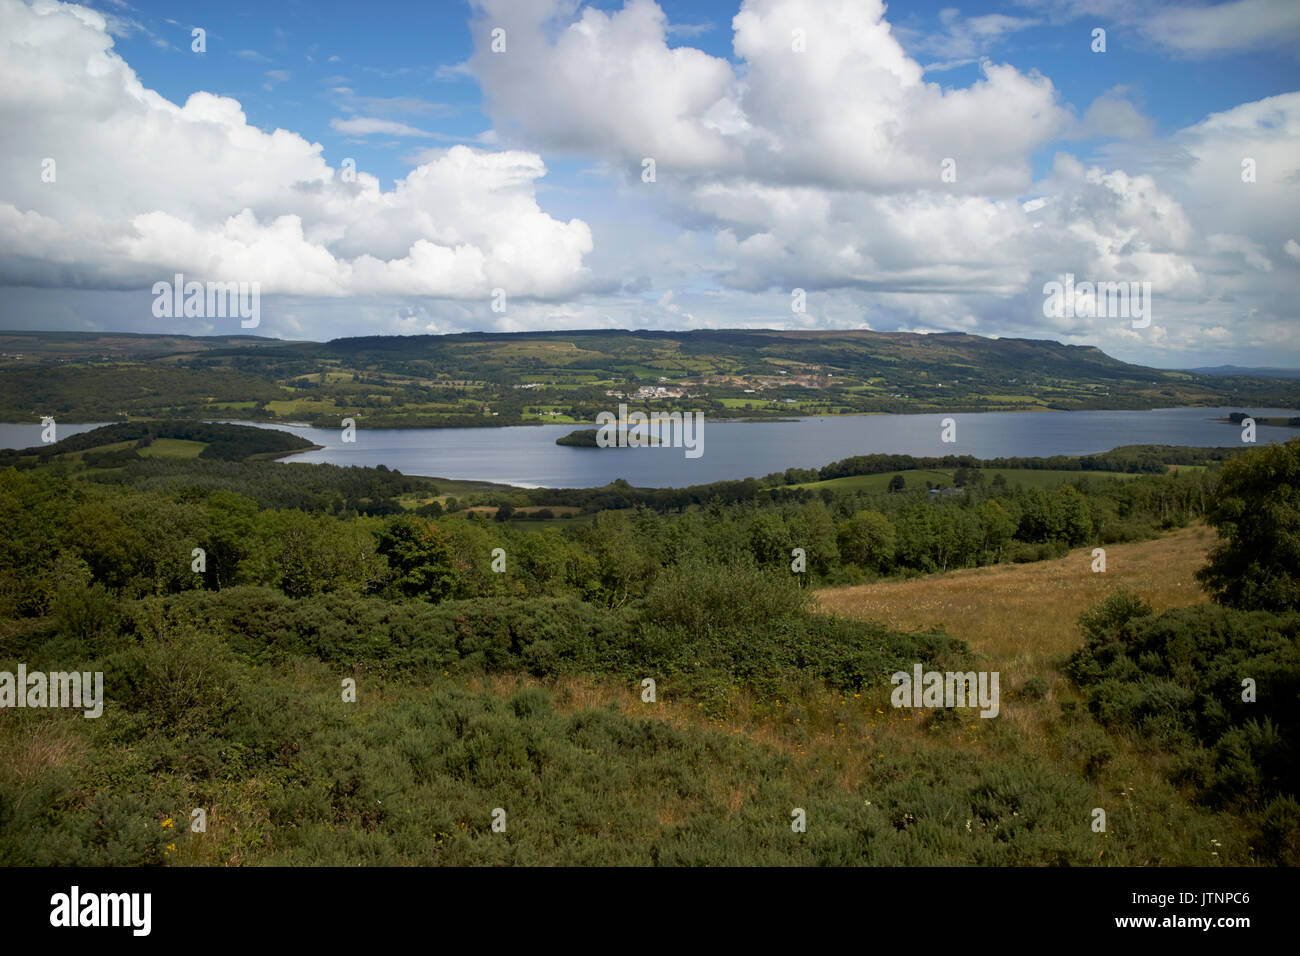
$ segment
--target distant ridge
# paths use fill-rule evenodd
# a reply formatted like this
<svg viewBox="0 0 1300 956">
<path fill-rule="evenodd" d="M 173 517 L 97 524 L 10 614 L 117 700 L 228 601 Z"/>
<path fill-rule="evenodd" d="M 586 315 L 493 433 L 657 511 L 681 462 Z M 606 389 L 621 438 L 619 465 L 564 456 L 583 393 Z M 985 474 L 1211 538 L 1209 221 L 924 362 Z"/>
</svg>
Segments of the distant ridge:
<svg viewBox="0 0 1300 956">
<path fill-rule="evenodd" d="M 1300 408 L 1300 375 L 1272 377 L 1165 370 L 1123 362 L 1094 347 L 1039 339 L 857 330 L 720 329 L 683 331 L 603 330 L 357 336 L 316 343 L 233 336 L 0 333 L 0 421 L 31 422 L 51 414 L 63 422 L 138 419 L 208 419 L 310 424 L 335 429 L 347 418 L 361 428 L 474 427 L 532 424 L 588 425 L 622 401 L 657 411 L 694 411 L 713 419 L 775 420 L 801 415 L 1011 412 L 1089 409 L 1132 410 L 1175 407 Z"/>
<path fill-rule="evenodd" d="M 1237 376 L 1267 378 L 1300 379 L 1300 369 L 1289 369 L 1265 367 L 1241 367 L 1233 365 L 1222 365 L 1220 366 L 1192 368 L 1185 370 L 1191 373 L 1221 376 Z"/>
</svg>

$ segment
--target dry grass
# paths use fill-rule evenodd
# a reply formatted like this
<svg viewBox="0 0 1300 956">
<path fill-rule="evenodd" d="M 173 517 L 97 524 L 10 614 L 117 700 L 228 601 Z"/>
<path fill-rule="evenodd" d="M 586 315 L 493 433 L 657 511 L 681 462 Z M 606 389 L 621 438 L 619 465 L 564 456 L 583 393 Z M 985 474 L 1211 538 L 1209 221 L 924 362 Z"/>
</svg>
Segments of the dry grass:
<svg viewBox="0 0 1300 956">
<path fill-rule="evenodd" d="M 79 767 L 87 749 L 84 739 L 75 733 L 68 718 L 62 714 L 46 719 L 22 718 L 26 715 L 0 710 L 0 757 L 0 780 L 27 784 L 53 770 Z M 35 711 L 44 717 L 45 712 Z"/>
<path fill-rule="evenodd" d="M 1025 757 L 1065 766 L 1059 742 L 1058 701 L 1079 698 L 1078 692 L 1061 678 L 1060 667 L 1083 640 L 1077 618 L 1119 586 L 1127 587 L 1159 611 L 1208 602 L 1194 577 L 1216 539 L 1213 529 L 1196 525 L 1147 542 L 1107 546 L 1105 573 L 1093 573 L 1091 548 L 1079 549 L 1061 559 L 1022 565 L 1003 565 L 817 592 L 817 606 L 824 612 L 877 621 L 901 630 L 940 626 L 984 656 L 988 669 L 1000 671 L 1002 694 L 1012 693 L 1030 677 L 1041 677 L 1051 690 L 1043 700 L 1004 702 L 1000 721 Z M 1126 768 L 1122 784 L 1152 788 L 1161 776 L 1127 741 L 1116 742 Z M 989 742 L 980 721 L 974 721 L 970 736 L 950 736 L 944 745 L 987 755 Z M 927 747 L 918 727 L 890 713 L 887 726 L 892 737 L 900 731 L 910 747 Z"/>
<path fill-rule="evenodd" d="M 1214 531 L 1204 526 L 1194 526 L 1145 542 L 1107 546 L 1105 573 L 1092 573 L 1092 549 L 1079 549 L 1060 559 L 1021 565 L 1000 565 L 910 579 L 819 591 L 815 596 L 820 611 L 881 622 L 901 630 L 939 625 L 989 658 L 1005 664 L 1014 677 L 1020 669 L 1029 674 L 1073 651 L 1080 643 L 1077 617 L 1122 585 L 1152 604 L 1156 611 L 1207 602 L 1193 575 L 1206 561 L 1206 553 L 1215 542 Z"/>
</svg>

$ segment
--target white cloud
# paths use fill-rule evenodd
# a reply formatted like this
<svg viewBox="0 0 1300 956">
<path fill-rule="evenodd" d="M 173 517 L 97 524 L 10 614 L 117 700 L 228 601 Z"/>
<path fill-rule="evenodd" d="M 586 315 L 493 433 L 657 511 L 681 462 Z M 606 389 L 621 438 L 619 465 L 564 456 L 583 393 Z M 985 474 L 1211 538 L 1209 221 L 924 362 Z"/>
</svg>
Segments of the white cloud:
<svg viewBox="0 0 1300 956">
<path fill-rule="evenodd" d="M 939 57 L 944 62 L 926 65 L 927 72 L 941 70 L 973 62 L 990 52 L 1002 38 L 1038 24 L 1036 19 L 1014 17 L 1003 14 L 989 14 L 963 18 L 957 8 L 947 8 L 940 11 L 939 19 L 944 31 L 940 32 L 909 30 L 896 30 L 906 41 L 909 49 Z"/>
<path fill-rule="evenodd" d="M 148 89 L 112 48 L 104 17 L 87 8 L 44 2 L 31 7 L 17 0 L 0 0 L 0 106 L 9 129 L 21 131 L 0 154 L 0 279 L 7 284 L 138 289 L 178 271 L 198 280 L 260 281 L 263 294 L 327 295 L 391 294 L 484 298 L 497 286 L 515 297 L 572 295 L 587 279 L 583 258 L 592 248 L 590 229 L 582 221 L 558 222 L 539 208 L 533 189 L 546 170 L 538 155 L 522 151 L 482 152 L 459 146 L 432 157 L 388 192 L 363 171 L 350 184 L 322 159 L 322 147 L 283 129 L 267 133 L 249 125 L 237 101 L 200 91 L 179 106 Z M 56 161 L 56 181 L 41 181 L 44 158 Z"/>
<path fill-rule="evenodd" d="M 372 117 L 353 117 L 347 119 L 335 118 L 330 121 L 330 125 L 335 131 L 351 135 L 364 136 L 376 134 L 421 137 L 432 137 L 431 133 L 400 122 Z"/>
<path fill-rule="evenodd" d="M 1141 19 L 1143 35 L 1157 44 L 1193 55 L 1246 51 L 1264 47 L 1300 44 L 1300 5 L 1291 0 L 1234 0 L 1230 2 L 1194 6 L 1168 5 Z"/>
<path fill-rule="evenodd" d="M 1260 272 L 1272 272 L 1273 264 L 1266 256 L 1263 247 L 1245 237 L 1222 234 L 1214 234 L 1206 237 L 1207 249 L 1217 253 L 1229 253 L 1239 255 L 1252 268 Z"/>
<path fill-rule="evenodd" d="M 704 118 L 709 109 L 734 91 L 735 79 L 728 62 L 688 47 L 668 48 L 665 37 L 667 18 L 653 0 L 632 0 L 621 10 L 610 14 L 588 7 L 553 40 L 548 35 L 549 22 L 561 9 L 558 5 L 491 0 L 474 4 L 479 14 L 471 24 L 476 50 L 468 62 L 483 87 L 487 109 L 502 132 L 516 133 L 539 146 L 578 152 L 612 153 L 637 162 L 647 156 L 666 166 L 682 165 L 697 169 L 737 162 L 740 153 Z M 491 30 L 506 30 L 507 53 L 491 52 Z"/>
<path fill-rule="evenodd" d="M 469 62 L 483 86 L 487 109 L 503 136 L 554 150 L 595 153 L 638 171 L 643 157 L 654 158 L 666 177 L 696 174 L 741 174 L 773 181 L 851 188 L 895 189 L 937 182 L 941 160 L 954 156 L 966 169 L 955 190 L 1013 192 L 1031 179 L 1027 153 L 1051 139 L 1068 118 L 1049 79 L 990 62 L 982 64 L 982 79 L 966 89 L 947 89 L 923 81 L 923 70 L 896 41 L 879 0 L 746 0 L 733 20 L 734 48 L 742 68 L 688 47 L 669 48 L 665 36 L 666 16 L 652 0 L 632 0 L 612 14 L 586 7 L 576 19 L 566 21 L 567 4 L 538 2 L 523 7 L 508 0 L 476 0 L 475 51 Z M 490 50 L 490 29 L 505 28 L 509 47 L 503 55 Z M 796 52 L 796 31 L 801 31 L 807 52 Z"/>
<path fill-rule="evenodd" d="M 287 70 L 273 70 L 265 72 L 266 81 L 263 85 L 263 88 L 268 91 L 272 90 L 274 86 L 280 83 L 287 82 L 292 76 L 291 72 Z"/>
<path fill-rule="evenodd" d="M 1122 87 L 1114 87 L 1095 99 L 1086 112 L 1076 134 L 1085 137 L 1132 139 L 1150 136 L 1155 128 L 1153 122 L 1141 113 L 1135 105 L 1126 98 L 1126 90 Z"/>
<path fill-rule="evenodd" d="M 1293 47 L 1300 42 L 1300 6 L 1292 0 L 1229 0 L 1222 2 L 1172 0 L 1150 3 L 1135 3 L 1131 0 L 1017 0 L 1020 6 L 1045 13 L 1055 22 L 1073 22 L 1082 19 L 1118 24 L 1137 33 L 1145 43 L 1175 54 L 1191 57 L 1226 55 L 1273 47 Z"/>
</svg>

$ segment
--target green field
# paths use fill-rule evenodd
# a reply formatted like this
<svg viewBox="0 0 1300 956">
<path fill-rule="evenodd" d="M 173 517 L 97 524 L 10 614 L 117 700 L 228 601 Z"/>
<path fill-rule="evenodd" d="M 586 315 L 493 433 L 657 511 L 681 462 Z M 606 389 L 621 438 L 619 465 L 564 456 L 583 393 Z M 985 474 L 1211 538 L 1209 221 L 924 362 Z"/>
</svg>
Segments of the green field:
<svg viewBox="0 0 1300 956">
<path fill-rule="evenodd" d="M 159 457 L 178 458 L 197 458 L 207 445 L 203 442 L 179 439 L 159 438 L 150 445 L 139 450 L 139 456 L 147 458 Z"/>
</svg>

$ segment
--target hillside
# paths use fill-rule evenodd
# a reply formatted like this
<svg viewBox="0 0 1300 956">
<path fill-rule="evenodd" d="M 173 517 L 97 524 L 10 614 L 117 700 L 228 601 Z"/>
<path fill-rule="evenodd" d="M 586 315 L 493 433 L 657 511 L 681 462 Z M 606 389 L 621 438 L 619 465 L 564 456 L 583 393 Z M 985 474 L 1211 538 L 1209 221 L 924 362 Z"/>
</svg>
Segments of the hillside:
<svg viewBox="0 0 1300 956">
<path fill-rule="evenodd" d="M 984 338 L 960 333 L 928 335 L 863 331 L 706 331 L 672 332 L 590 331 L 359 337 L 312 344 L 233 336 L 216 339 L 64 333 L 12 333 L 0 337 L 0 408 L 8 422 L 49 414 L 71 421 L 132 417 L 230 417 L 336 426 L 343 417 L 355 418 L 359 427 L 470 426 L 536 423 L 589 423 L 621 402 L 657 411 L 698 410 L 710 418 L 774 418 L 794 415 L 1147 408 L 1186 405 L 1290 406 L 1300 402 L 1300 382 L 1159 370 L 1121 362 L 1094 348 L 1040 340 Z"/>
</svg>

